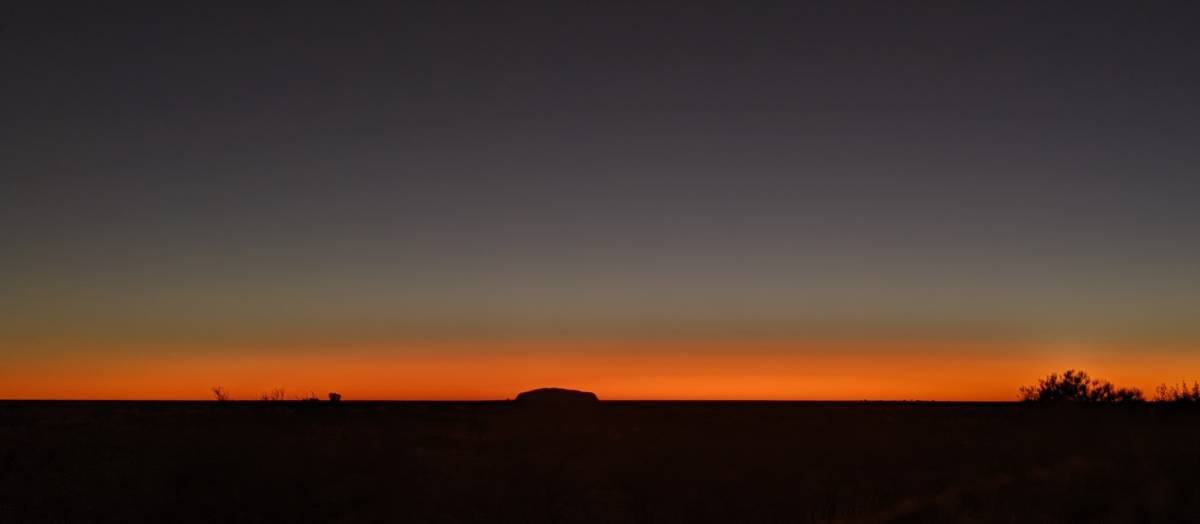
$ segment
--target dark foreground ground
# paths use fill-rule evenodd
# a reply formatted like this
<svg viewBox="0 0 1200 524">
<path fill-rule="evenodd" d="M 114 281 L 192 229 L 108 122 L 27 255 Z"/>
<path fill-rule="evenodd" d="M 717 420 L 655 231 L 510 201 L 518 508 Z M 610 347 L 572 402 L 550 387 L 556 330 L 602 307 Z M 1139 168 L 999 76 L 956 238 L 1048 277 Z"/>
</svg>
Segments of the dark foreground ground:
<svg viewBox="0 0 1200 524">
<path fill-rule="evenodd" d="M 500 523 L 655 522 L 1200 522 L 1200 411 L 1161 406 L 1121 407 L 1052 407 L 1009 404 L 607 402 L 583 411 L 537 411 L 502 403 L 300 403 L 0 402 L 0 522 L 495 522 Z"/>
</svg>

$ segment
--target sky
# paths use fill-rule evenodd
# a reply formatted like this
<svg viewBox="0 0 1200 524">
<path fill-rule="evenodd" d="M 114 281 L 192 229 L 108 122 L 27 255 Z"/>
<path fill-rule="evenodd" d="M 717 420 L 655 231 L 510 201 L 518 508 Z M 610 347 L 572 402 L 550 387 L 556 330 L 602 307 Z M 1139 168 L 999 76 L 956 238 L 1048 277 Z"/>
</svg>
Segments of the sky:
<svg viewBox="0 0 1200 524">
<path fill-rule="evenodd" d="M 1157 383 L 1200 379 L 1200 62 L 1199 9 L 1187 3 L 1151 2 L 800 2 L 591 2 L 507 3 L 385 2 L 359 5 L 242 7 L 106 5 L 0 7 L 0 398 L 207 398 L 216 384 L 245 399 L 279 386 L 295 392 L 339 391 L 349 399 L 501 399 L 538 386 L 580 387 L 611 399 L 1007 399 L 1042 375 L 1072 367 L 1150 391 Z"/>
</svg>

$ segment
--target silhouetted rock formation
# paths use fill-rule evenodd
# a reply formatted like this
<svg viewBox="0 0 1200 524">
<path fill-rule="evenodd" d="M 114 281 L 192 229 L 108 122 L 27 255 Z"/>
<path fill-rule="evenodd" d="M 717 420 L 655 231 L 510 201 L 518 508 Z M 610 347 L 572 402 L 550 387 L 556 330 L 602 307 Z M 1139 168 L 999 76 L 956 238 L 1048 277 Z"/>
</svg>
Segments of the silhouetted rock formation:
<svg viewBox="0 0 1200 524">
<path fill-rule="evenodd" d="M 590 392 L 559 388 L 542 388 L 519 393 L 515 400 L 518 404 L 532 406 L 591 406 L 598 402 L 598 398 L 594 393 Z"/>
</svg>

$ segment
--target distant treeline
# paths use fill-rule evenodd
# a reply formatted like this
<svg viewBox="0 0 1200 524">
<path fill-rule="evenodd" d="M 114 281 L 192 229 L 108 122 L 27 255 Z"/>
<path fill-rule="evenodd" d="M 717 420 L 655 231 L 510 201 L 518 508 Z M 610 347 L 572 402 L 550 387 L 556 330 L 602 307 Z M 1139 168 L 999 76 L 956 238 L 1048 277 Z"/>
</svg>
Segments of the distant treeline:
<svg viewBox="0 0 1200 524">
<path fill-rule="evenodd" d="M 289 397 L 284 388 L 275 388 L 270 391 L 260 394 L 257 400 L 262 401 L 282 401 L 317 402 L 321 400 L 314 391 Z M 230 392 L 225 388 L 221 386 L 213 386 L 211 390 L 215 400 L 219 402 L 229 401 L 233 400 Z M 334 392 L 328 392 L 328 400 L 331 402 L 339 402 L 342 398 L 341 394 Z"/>
</svg>

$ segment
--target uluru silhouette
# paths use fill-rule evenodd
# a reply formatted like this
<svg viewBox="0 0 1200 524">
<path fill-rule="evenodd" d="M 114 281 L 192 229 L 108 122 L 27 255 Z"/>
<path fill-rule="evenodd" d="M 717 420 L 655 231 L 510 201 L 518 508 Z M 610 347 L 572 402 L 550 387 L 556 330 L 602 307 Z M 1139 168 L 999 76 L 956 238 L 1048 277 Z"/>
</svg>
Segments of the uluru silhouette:
<svg viewBox="0 0 1200 524">
<path fill-rule="evenodd" d="M 590 392 L 569 389 L 553 388 L 541 388 L 523 392 L 517 395 L 515 401 L 520 404 L 526 405 L 549 406 L 561 406 L 590 405 L 598 402 L 598 398 L 594 393 Z"/>
</svg>

